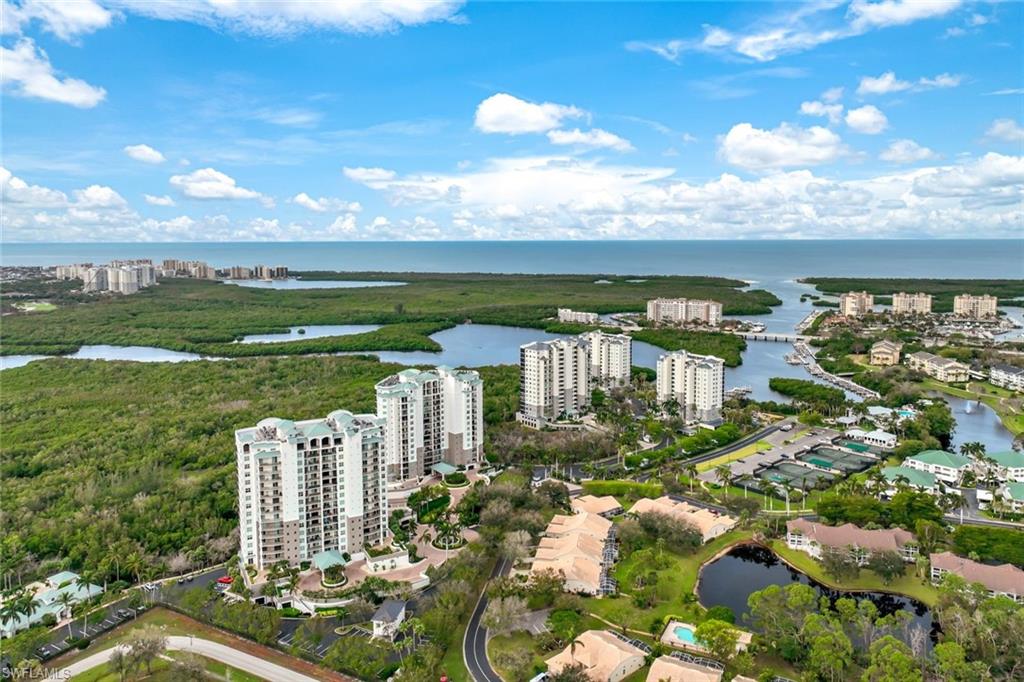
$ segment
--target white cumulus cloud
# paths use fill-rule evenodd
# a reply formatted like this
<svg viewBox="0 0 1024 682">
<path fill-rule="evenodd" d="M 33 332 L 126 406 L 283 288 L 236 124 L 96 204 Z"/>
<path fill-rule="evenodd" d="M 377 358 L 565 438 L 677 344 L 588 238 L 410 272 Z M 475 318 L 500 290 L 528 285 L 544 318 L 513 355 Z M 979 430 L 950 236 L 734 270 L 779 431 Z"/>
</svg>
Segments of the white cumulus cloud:
<svg viewBox="0 0 1024 682">
<path fill-rule="evenodd" d="M 866 105 L 856 109 L 852 109 L 848 111 L 845 117 L 846 124 L 852 129 L 857 132 L 865 134 L 878 134 L 885 130 L 888 126 L 888 120 L 884 113 L 876 107 L 872 105 Z"/>
<path fill-rule="evenodd" d="M 348 178 L 356 182 L 367 184 L 374 182 L 387 181 L 393 179 L 396 175 L 395 171 L 381 168 L 355 167 L 343 167 L 343 174 Z"/>
<path fill-rule="evenodd" d="M 1024 142 L 1024 128 L 1014 120 L 1009 118 L 1003 118 L 993 121 L 986 132 L 986 139 L 1008 142 Z"/>
<path fill-rule="evenodd" d="M 321 213 L 329 211 L 339 211 L 358 212 L 362 210 L 362 206 L 357 202 L 346 202 L 339 199 L 328 197 L 322 197 L 315 199 L 303 191 L 292 198 L 291 202 L 315 212 Z"/>
<path fill-rule="evenodd" d="M 879 154 L 879 158 L 884 161 L 899 164 L 909 164 L 937 158 L 937 154 L 929 148 L 920 145 L 914 141 L 909 139 L 899 139 L 891 142 L 889 146 Z"/>
<path fill-rule="evenodd" d="M 550 103 L 535 103 L 520 99 L 506 93 L 498 93 L 482 101 L 477 108 L 475 118 L 475 127 L 485 133 L 504 133 L 509 134 L 542 133 L 560 127 L 565 119 L 581 118 L 586 113 L 576 107 Z"/>
<path fill-rule="evenodd" d="M 546 134 L 552 144 L 559 145 L 570 145 L 591 148 L 607 148 L 622 152 L 632 151 L 634 148 L 628 140 L 607 131 L 597 128 L 585 131 L 576 128 L 571 130 L 551 130 Z"/>
<path fill-rule="evenodd" d="M 0 71 L 0 84 L 12 94 L 21 97 L 38 99 L 66 104 L 80 108 L 91 108 L 103 101 L 107 92 L 101 87 L 97 87 L 79 79 L 60 76 L 52 66 L 46 53 L 37 47 L 30 38 L 22 38 L 16 42 L 13 48 L 0 46 L 0 62 L 4 66 Z"/>
<path fill-rule="evenodd" d="M 816 165 L 833 162 L 846 152 L 839 136 L 826 128 L 818 126 L 803 128 L 784 123 L 774 130 L 757 129 L 747 122 L 734 125 L 720 141 L 719 154 L 722 159 L 733 165 L 754 170 Z"/>
<path fill-rule="evenodd" d="M 861 78 L 857 91 L 857 95 L 877 95 L 903 91 L 911 88 L 912 84 L 907 81 L 899 80 L 893 71 L 888 71 L 877 77 L 872 77 L 866 76 Z"/>
<path fill-rule="evenodd" d="M 27 24 L 37 20 L 43 29 L 66 41 L 74 41 L 78 36 L 90 33 L 107 26 L 112 22 L 115 15 L 92 0 L 25 0 L 19 4 L 5 1 L 0 2 L 0 22 L 5 33 L 21 33 Z"/>
<path fill-rule="evenodd" d="M 171 207 L 175 206 L 175 201 L 168 195 L 157 196 L 148 194 L 143 194 L 144 198 L 147 203 L 154 206 Z"/>
<path fill-rule="evenodd" d="M 131 158 L 138 161 L 151 164 L 160 164 L 167 160 L 162 153 L 155 149 L 145 144 L 138 144 L 136 145 L 129 145 L 124 147 L 123 151 Z"/>
<path fill-rule="evenodd" d="M 824 102 L 815 100 L 816 101 L 806 101 L 801 104 L 800 113 L 804 115 L 822 117 L 828 117 L 830 124 L 836 124 L 842 119 L 843 105 L 839 104 L 828 104 Z"/>
<path fill-rule="evenodd" d="M 170 184 L 188 197 L 198 199 L 260 199 L 264 197 L 259 192 L 238 186 L 234 178 L 212 168 L 203 168 L 188 174 L 176 175 L 170 177 Z"/>
<path fill-rule="evenodd" d="M 962 5 L 962 0 L 855 0 L 849 5 L 848 14 L 851 18 L 851 25 L 858 30 L 873 27 L 885 27 L 909 24 L 919 20 L 944 16 Z"/>
</svg>

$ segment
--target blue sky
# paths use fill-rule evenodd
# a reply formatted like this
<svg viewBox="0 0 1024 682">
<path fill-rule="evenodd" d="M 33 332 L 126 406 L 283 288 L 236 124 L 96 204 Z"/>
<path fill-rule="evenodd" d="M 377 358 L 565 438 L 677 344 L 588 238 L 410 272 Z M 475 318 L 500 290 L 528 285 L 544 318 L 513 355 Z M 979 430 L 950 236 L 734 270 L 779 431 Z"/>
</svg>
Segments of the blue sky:
<svg viewBox="0 0 1024 682">
<path fill-rule="evenodd" d="M 393 239 L 568 239 L 904 237 L 1018 237 L 1024 225 L 1024 55 L 1021 43 L 1024 7 L 1018 3 L 876 0 L 804 3 L 569 3 L 247 2 L 3 1 L 3 237 L 5 241 L 103 241 Z"/>
</svg>

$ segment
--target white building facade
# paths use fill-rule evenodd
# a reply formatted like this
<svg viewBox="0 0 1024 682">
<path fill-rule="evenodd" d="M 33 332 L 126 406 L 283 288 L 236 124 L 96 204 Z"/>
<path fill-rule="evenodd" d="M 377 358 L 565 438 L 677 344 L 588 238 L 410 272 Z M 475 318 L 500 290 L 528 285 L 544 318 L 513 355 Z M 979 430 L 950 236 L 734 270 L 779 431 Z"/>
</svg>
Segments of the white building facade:
<svg viewBox="0 0 1024 682">
<path fill-rule="evenodd" d="M 591 324 L 591 325 L 598 324 L 599 318 L 597 313 L 577 311 L 567 308 L 558 308 L 557 313 L 558 321 L 566 323 Z"/>
<path fill-rule="evenodd" d="M 839 299 L 839 310 L 842 315 L 846 317 L 857 317 L 862 316 L 871 312 L 874 304 L 873 295 L 864 291 L 859 292 L 848 292 L 841 295 Z"/>
<path fill-rule="evenodd" d="M 674 351 L 660 356 L 657 365 L 657 397 L 660 404 L 675 400 L 679 405 L 681 414 L 685 419 L 707 422 L 715 422 L 721 418 L 721 410 L 724 399 L 724 362 L 721 358 L 691 354 L 685 351 Z"/>
<path fill-rule="evenodd" d="M 244 562 L 261 569 L 282 561 L 291 565 L 310 560 L 317 553 L 331 549 L 359 556 L 366 548 L 383 543 L 387 536 L 387 506 L 383 440 L 384 421 L 374 415 L 357 415 L 338 409 L 325 418 L 297 422 L 275 418 L 264 419 L 255 427 L 235 431 L 239 506 L 240 556 Z"/>
<path fill-rule="evenodd" d="M 383 380 L 376 385 L 377 414 L 384 421 L 384 448 L 389 480 L 396 481 L 414 480 L 430 474 L 434 465 L 443 462 L 456 466 L 473 467 L 479 463 L 483 454 L 483 383 L 476 371 L 456 370 L 443 365 L 433 370 L 422 371 L 414 369 L 405 370 Z"/>
<path fill-rule="evenodd" d="M 530 427 L 539 428 L 562 415 L 577 416 L 585 412 L 590 404 L 590 369 L 589 344 L 579 336 L 544 342 L 536 342 L 520 346 L 521 387 L 520 392 L 520 408 L 517 414 L 517 420 Z"/>
<path fill-rule="evenodd" d="M 914 293 L 898 292 L 893 294 L 892 299 L 892 312 L 896 314 L 927 314 L 931 313 L 933 296 L 922 292 Z"/>
<path fill-rule="evenodd" d="M 679 298 L 675 299 L 660 298 L 647 301 L 647 319 L 655 323 L 700 323 L 710 326 L 718 326 L 722 320 L 722 304 L 716 301 Z"/>
<path fill-rule="evenodd" d="M 964 294 L 954 297 L 954 315 L 972 319 L 978 319 L 993 318 L 997 316 L 997 307 L 998 301 L 995 296 L 987 295 L 974 296 L 969 294 Z"/>
<path fill-rule="evenodd" d="M 625 334 L 607 334 L 599 331 L 584 333 L 581 337 L 588 345 L 588 349 L 591 379 L 595 381 L 603 388 L 628 385 L 630 381 L 632 358 L 632 340 L 630 336 Z"/>
</svg>

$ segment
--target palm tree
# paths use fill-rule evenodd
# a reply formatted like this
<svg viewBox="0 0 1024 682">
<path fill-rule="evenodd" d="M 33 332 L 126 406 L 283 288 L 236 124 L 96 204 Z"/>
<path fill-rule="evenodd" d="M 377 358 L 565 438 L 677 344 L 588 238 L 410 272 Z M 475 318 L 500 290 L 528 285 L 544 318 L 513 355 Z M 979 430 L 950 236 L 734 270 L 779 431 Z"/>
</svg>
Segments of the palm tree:
<svg viewBox="0 0 1024 682">
<path fill-rule="evenodd" d="M 690 489 L 691 494 L 693 490 L 694 481 L 698 475 L 698 468 L 696 463 L 690 462 L 685 465 L 684 470 L 689 479 Z"/>
<path fill-rule="evenodd" d="M 17 622 L 22 614 L 17 600 L 13 595 L 9 595 L 0 610 L 0 622 L 13 624 Z"/>
<path fill-rule="evenodd" d="M 124 568 L 135 576 L 137 584 L 142 582 L 141 575 L 145 567 L 145 561 L 137 551 L 133 551 L 126 556 L 124 560 Z"/>
<path fill-rule="evenodd" d="M 723 490 L 723 495 L 727 496 L 728 485 L 732 477 L 731 468 L 726 464 L 721 464 L 715 467 L 715 476 Z"/>
<path fill-rule="evenodd" d="M 586 648 L 585 646 L 579 639 L 575 638 L 569 643 L 571 662 L 575 665 L 575 651 L 577 646 Z"/>
<path fill-rule="evenodd" d="M 74 603 L 74 599 L 70 592 L 61 592 L 58 597 L 58 601 L 61 606 L 61 612 L 62 614 L 66 612 L 69 616 L 68 625 L 68 638 L 71 639 L 71 626 L 74 618 L 70 618 L 71 614 L 71 607 Z"/>
</svg>

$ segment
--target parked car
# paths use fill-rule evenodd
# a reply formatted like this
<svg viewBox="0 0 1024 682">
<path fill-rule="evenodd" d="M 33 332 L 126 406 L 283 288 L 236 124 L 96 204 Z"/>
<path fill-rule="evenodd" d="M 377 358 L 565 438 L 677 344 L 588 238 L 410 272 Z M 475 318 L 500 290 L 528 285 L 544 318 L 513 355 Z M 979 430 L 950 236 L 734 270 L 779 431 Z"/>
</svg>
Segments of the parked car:
<svg viewBox="0 0 1024 682">
<path fill-rule="evenodd" d="M 217 579 L 217 581 L 219 584 L 229 585 L 233 582 L 233 578 L 230 576 L 223 576 Z"/>
</svg>

